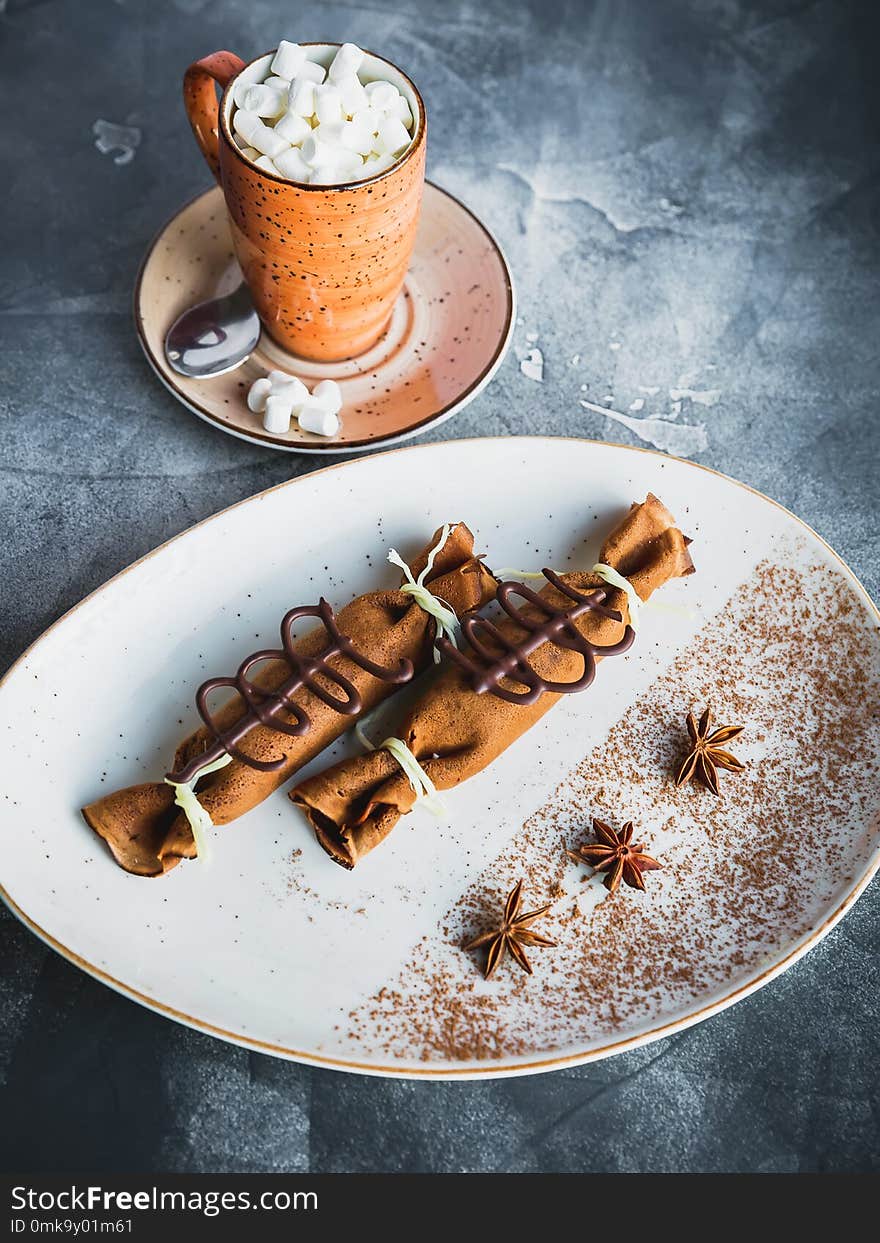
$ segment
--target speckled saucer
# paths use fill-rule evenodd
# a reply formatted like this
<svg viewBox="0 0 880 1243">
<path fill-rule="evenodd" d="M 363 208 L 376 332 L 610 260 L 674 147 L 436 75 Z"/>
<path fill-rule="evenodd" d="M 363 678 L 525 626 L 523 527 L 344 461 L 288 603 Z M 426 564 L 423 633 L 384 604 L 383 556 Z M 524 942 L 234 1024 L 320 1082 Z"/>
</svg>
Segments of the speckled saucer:
<svg viewBox="0 0 880 1243">
<path fill-rule="evenodd" d="M 189 410 L 221 430 L 248 441 L 284 451 L 333 454 L 397 443 L 435 426 L 463 408 L 492 378 L 508 348 L 515 316 L 514 292 L 509 268 L 496 241 L 470 211 L 446 192 L 427 182 L 413 261 L 387 331 L 372 349 L 357 359 L 330 364 L 305 361 L 284 351 L 264 331 L 255 353 L 237 370 L 203 381 L 178 376 L 164 358 L 163 343 L 168 328 L 187 307 L 233 289 L 241 277 L 234 258 L 221 189 L 213 188 L 185 206 L 159 233 L 145 259 L 135 289 L 135 322 L 146 356 L 162 382 Z M 344 401 L 340 434 L 331 440 L 302 432 L 294 424 L 285 436 L 273 436 L 263 430 L 260 417 L 250 412 L 244 399 L 252 382 L 272 368 L 286 369 L 309 384 L 328 377 L 340 383 Z"/>
</svg>

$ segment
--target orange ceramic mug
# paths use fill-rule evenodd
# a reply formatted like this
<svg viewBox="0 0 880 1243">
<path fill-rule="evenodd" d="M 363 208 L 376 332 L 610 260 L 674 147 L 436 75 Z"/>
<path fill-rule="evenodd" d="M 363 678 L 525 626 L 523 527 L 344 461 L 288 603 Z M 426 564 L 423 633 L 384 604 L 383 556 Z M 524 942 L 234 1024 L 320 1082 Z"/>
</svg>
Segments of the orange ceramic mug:
<svg viewBox="0 0 880 1243">
<path fill-rule="evenodd" d="M 235 251 L 262 323 L 279 345 L 303 357 L 322 362 L 351 358 L 370 348 L 386 328 L 405 277 L 416 236 L 424 179 L 427 117 L 421 96 L 411 81 L 390 62 L 366 52 L 359 74 L 363 82 L 382 78 L 393 83 L 409 102 L 415 124 L 413 141 L 397 162 L 383 173 L 363 181 L 335 186 L 308 186 L 259 169 L 243 156 L 231 132 L 232 85 L 236 80 L 259 81 L 267 77 L 274 50 L 246 64 L 235 54 L 222 50 L 193 63 L 184 76 L 184 101 L 194 135 L 225 196 Z M 340 44 L 308 43 L 308 58 L 328 68 Z M 215 82 L 224 92 L 218 105 Z"/>
</svg>

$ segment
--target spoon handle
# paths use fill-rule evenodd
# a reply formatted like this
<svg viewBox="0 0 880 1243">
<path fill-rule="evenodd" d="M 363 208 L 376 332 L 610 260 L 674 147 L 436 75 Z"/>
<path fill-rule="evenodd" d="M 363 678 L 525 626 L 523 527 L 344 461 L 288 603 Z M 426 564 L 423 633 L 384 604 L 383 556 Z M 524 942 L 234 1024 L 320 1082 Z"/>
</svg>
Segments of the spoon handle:
<svg viewBox="0 0 880 1243">
<path fill-rule="evenodd" d="M 190 124 L 199 147 L 216 179 L 220 182 L 219 161 L 219 109 L 215 83 L 224 91 L 231 79 L 245 67 L 245 61 L 230 51 L 218 51 L 192 63 L 185 72 L 183 83 L 184 103 Z"/>
</svg>

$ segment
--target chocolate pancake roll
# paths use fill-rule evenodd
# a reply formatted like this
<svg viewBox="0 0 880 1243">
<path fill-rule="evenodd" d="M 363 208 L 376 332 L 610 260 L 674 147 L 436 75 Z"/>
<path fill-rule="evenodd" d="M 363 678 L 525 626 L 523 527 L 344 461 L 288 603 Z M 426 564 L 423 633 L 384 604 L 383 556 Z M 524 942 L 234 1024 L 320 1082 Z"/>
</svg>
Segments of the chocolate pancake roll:
<svg viewBox="0 0 880 1243">
<path fill-rule="evenodd" d="M 687 540 L 676 527 L 671 513 L 651 494 L 642 504 L 636 504 L 604 543 L 595 571 L 558 574 L 545 569 L 546 584 L 539 593 L 512 581 L 499 586 L 497 595 L 506 615 L 496 622 L 483 617 L 465 620 L 462 651 L 443 641 L 444 667 L 412 709 L 395 739 L 373 751 L 341 762 L 296 786 L 289 796 L 306 813 L 320 843 L 335 861 L 348 868 L 384 840 L 421 794 L 451 788 L 484 769 L 554 706 L 564 693 L 586 689 L 592 681 L 598 660 L 623 652 L 633 642 L 637 606 L 667 581 L 694 572 Z"/>
<path fill-rule="evenodd" d="M 409 566 L 410 574 L 399 590 L 379 590 L 358 597 L 335 614 L 327 602 L 290 610 L 281 625 L 282 648 L 260 651 L 247 658 L 234 676 L 211 679 L 200 687 L 195 698 L 204 725 L 179 744 L 166 780 L 136 785 L 105 796 L 82 809 L 87 823 L 106 842 L 122 869 L 143 876 L 161 876 L 183 859 L 198 855 L 196 837 L 204 824 L 225 825 L 253 809 L 357 720 L 434 662 L 435 641 L 443 624 L 430 610 L 437 598 L 460 618 L 492 599 L 497 583 L 474 554 L 472 532 L 462 523 L 441 528 Z M 294 637 L 304 618 L 313 618 L 322 625 Z M 215 710 L 210 701 L 223 691 L 234 693 Z"/>
</svg>

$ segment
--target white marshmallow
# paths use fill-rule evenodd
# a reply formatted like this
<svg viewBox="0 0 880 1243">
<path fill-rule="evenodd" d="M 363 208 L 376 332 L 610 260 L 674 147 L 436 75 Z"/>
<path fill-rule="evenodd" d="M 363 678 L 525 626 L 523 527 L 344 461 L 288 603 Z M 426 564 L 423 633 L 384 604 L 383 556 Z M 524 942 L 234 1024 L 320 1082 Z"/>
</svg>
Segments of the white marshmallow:
<svg viewBox="0 0 880 1243">
<path fill-rule="evenodd" d="M 242 154 L 248 159 L 256 162 L 258 158 L 261 158 L 258 149 L 248 146 L 242 147 Z"/>
<path fill-rule="evenodd" d="M 290 80 L 275 75 L 268 77 L 265 81 L 264 85 L 285 91 L 289 91 L 290 85 Z"/>
<path fill-rule="evenodd" d="M 344 114 L 340 92 L 336 86 L 332 84 L 315 86 L 315 112 L 320 122 L 331 121 L 340 121 L 344 119 Z"/>
<path fill-rule="evenodd" d="M 283 434 L 289 431 L 293 408 L 293 404 L 286 393 L 279 395 L 272 395 L 268 397 L 263 416 L 263 428 L 273 434 Z"/>
<path fill-rule="evenodd" d="M 337 158 L 334 165 L 339 175 L 337 180 L 344 182 L 361 179 L 363 172 L 363 158 L 356 152 L 344 149 L 339 149 Z"/>
<path fill-rule="evenodd" d="M 395 161 L 394 157 L 388 153 L 370 155 L 365 162 L 362 177 L 372 177 L 381 174 L 393 165 Z"/>
<path fill-rule="evenodd" d="M 261 414 L 265 412 L 267 399 L 271 395 L 272 387 L 269 378 L 259 378 L 252 385 L 248 393 L 247 400 L 248 407 L 253 413 Z"/>
<path fill-rule="evenodd" d="M 233 126 L 237 133 L 241 135 L 248 143 L 249 145 L 253 145 L 251 138 L 257 127 L 262 124 L 260 119 L 256 114 L 240 108 L 233 114 Z"/>
<path fill-rule="evenodd" d="M 397 88 L 387 81 L 374 81 L 366 84 L 365 91 L 371 107 L 380 112 L 387 113 L 393 109 L 399 94 Z"/>
<path fill-rule="evenodd" d="M 250 87 L 244 96 L 244 109 L 256 113 L 259 117 L 272 118 L 282 115 L 287 105 L 287 92 L 262 84 L 255 84 Z"/>
<path fill-rule="evenodd" d="M 328 122 L 319 123 L 311 132 L 316 139 L 330 146 L 336 147 L 341 145 L 341 140 L 343 131 L 344 121 L 326 121 Z"/>
<path fill-rule="evenodd" d="M 272 394 L 282 396 L 290 402 L 291 408 L 296 408 L 305 402 L 309 395 L 308 389 L 299 378 L 279 369 L 275 369 L 269 372 L 267 377 L 272 387 Z"/>
<path fill-rule="evenodd" d="M 303 142 L 301 148 L 302 155 L 307 164 L 313 167 L 320 165 L 328 165 L 332 163 L 336 147 L 322 140 L 319 135 L 321 126 L 309 134 Z"/>
<path fill-rule="evenodd" d="M 260 122 L 248 136 L 252 146 L 256 147 L 261 153 L 272 158 L 287 150 L 290 145 L 281 135 L 276 133 L 274 129 Z"/>
<path fill-rule="evenodd" d="M 323 67 L 311 61 L 305 61 L 297 72 L 296 77 L 299 81 L 309 80 L 317 84 L 323 83 L 325 79 L 325 71 Z"/>
<path fill-rule="evenodd" d="M 338 143 L 343 147 L 365 156 L 371 152 L 373 143 L 373 134 L 366 123 L 360 120 L 354 120 L 340 123 Z"/>
<path fill-rule="evenodd" d="M 299 426 L 302 430 L 326 437 L 335 436 L 339 430 L 340 422 L 337 414 L 331 412 L 313 399 L 309 399 L 298 413 Z"/>
<path fill-rule="evenodd" d="M 279 171 L 273 160 L 268 155 L 259 155 L 254 161 L 255 165 L 262 170 L 275 174 Z"/>
<path fill-rule="evenodd" d="M 328 379 L 320 381 L 312 390 L 311 396 L 313 401 L 318 403 L 331 414 L 338 415 L 343 403 L 341 390 L 337 382 Z"/>
<path fill-rule="evenodd" d="M 377 133 L 379 126 L 385 118 L 385 114 L 369 106 L 364 109 L 358 111 L 352 118 L 353 121 L 363 124 L 368 128 L 371 134 Z"/>
<path fill-rule="evenodd" d="M 244 101 L 246 93 L 255 84 L 249 81 L 238 80 L 233 87 L 232 95 L 235 105 L 239 108 L 244 108 Z"/>
<path fill-rule="evenodd" d="M 281 118 L 274 127 L 274 131 L 291 144 L 296 145 L 300 143 L 312 132 L 308 120 L 294 112 L 288 111 Z"/>
<path fill-rule="evenodd" d="M 335 186 L 361 180 L 363 173 L 363 161 L 360 156 L 353 152 L 340 151 L 339 156 L 331 162 L 318 164 L 312 167 L 309 184 Z"/>
<path fill-rule="evenodd" d="M 395 116 L 408 128 L 412 127 L 414 120 L 413 114 L 407 100 L 402 94 L 399 94 L 390 112 L 390 116 Z"/>
<path fill-rule="evenodd" d="M 368 98 L 364 88 L 355 74 L 351 74 L 338 79 L 335 83 L 340 93 L 344 113 L 349 117 L 368 106 Z"/>
<path fill-rule="evenodd" d="M 401 121 L 396 117 L 389 116 L 380 125 L 377 137 L 374 138 L 372 146 L 374 151 L 381 155 L 387 153 L 396 158 L 411 144 L 411 136 Z"/>
<path fill-rule="evenodd" d="M 364 59 L 364 53 L 358 46 L 352 43 L 344 43 L 337 52 L 329 68 L 329 78 L 334 82 L 350 75 L 356 75 Z"/>
<path fill-rule="evenodd" d="M 281 39 L 270 67 L 272 74 L 291 80 L 297 76 L 306 60 L 307 50 L 296 43 Z"/>
<path fill-rule="evenodd" d="M 315 164 L 330 163 L 341 163 L 350 168 L 355 166 L 350 154 L 367 155 L 372 149 L 373 137 L 363 125 L 348 121 L 322 123 L 311 131 L 311 136 L 317 142 Z M 309 151 L 314 148 L 310 144 Z"/>
<path fill-rule="evenodd" d="M 293 147 L 276 157 L 276 166 L 280 174 L 286 178 L 291 180 L 305 183 L 309 182 L 311 169 L 304 159 L 299 147 Z"/>
<path fill-rule="evenodd" d="M 311 117 L 315 111 L 315 82 L 297 78 L 292 85 L 289 94 L 289 110 L 306 118 Z"/>
</svg>

